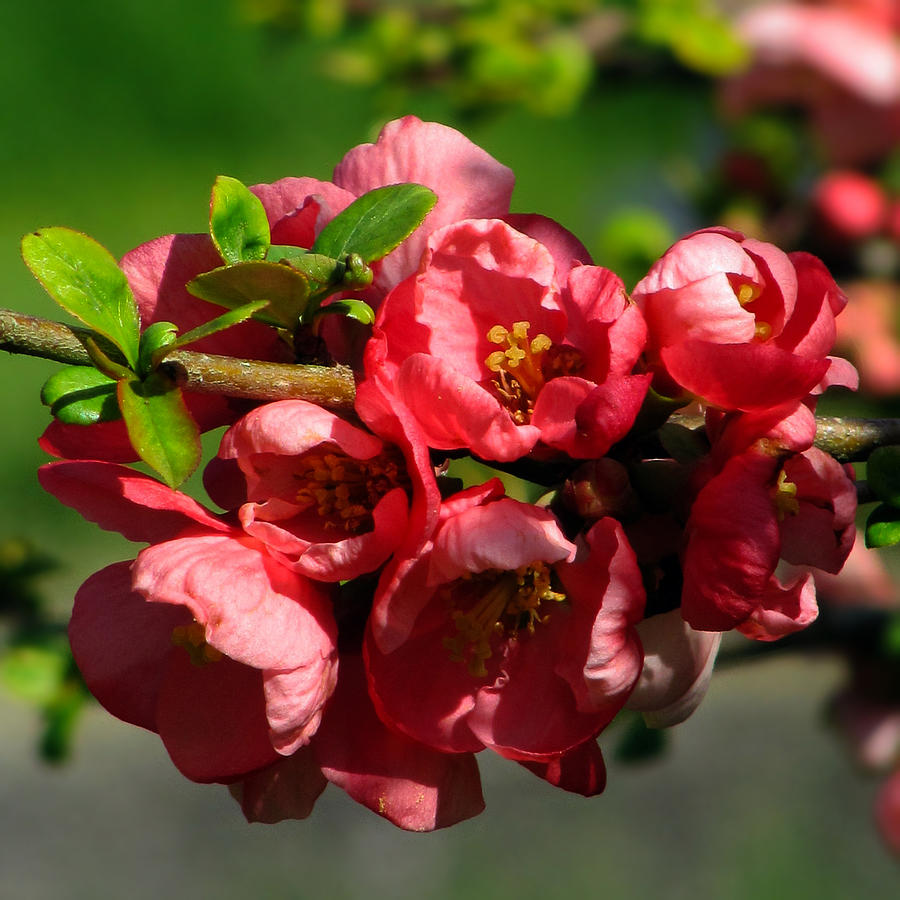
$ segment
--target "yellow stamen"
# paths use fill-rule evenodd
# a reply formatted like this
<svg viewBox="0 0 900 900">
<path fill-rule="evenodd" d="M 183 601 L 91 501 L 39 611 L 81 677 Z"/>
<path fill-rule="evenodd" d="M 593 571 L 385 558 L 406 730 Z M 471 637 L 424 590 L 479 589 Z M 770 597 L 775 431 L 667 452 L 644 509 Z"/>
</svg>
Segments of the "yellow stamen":
<svg viewBox="0 0 900 900">
<path fill-rule="evenodd" d="M 299 483 L 294 499 L 302 511 L 314 508 L 319 516 L 326 520 L 326 527 L 340 527 L 349 532 L 357 532 L 371 526 L 371 513 L 381 498 L 395 487 L 409 488 L 409 480 L 403 460 L 398 450 L 390 447 L 371 459 L 359 460 L 338 452 L 311 451 L 300 456 L 298 472 L 294 476 Z"/>
<path fill-rule="evenodd" d="M 789 515 L 796 515 L 801 510 L 797 498 L 798 489 L 796 484 L 787 480 L 786 471 L 782 468 L 772 494 L 778 520 L 780 523 Z"/>
<path fill-rule="evenodd" d="M 467 610 L 454 609 L 451 615 L 456 631 L 455 635 L 443 639 L 443 646 L 450 651 L 452 660 L 466 663 L 469 673 L 475 677 L 487 676 L 485 661 L 493 655 L 491 643 L 495 637 L 516 640 L 522 628 L 532 635 L 537 625 L 546 621 L 550 613 L 540 613 L 544 602 L 562 602 L 567 598 L 564 593 L 553 590 L 551 586 L 551 569 L 544 563 L 539 561 L 512 571 L 503 572 L 491 571 L 459 580 L 445 589 L 445 595 L 454 605 L 475 598 Z"/>
<path fill-rule="evenodd" d="M 171 637 L 172 643 L 185 649 L 194 665 L 203 666 L 208 663 L 217 662 L 223 658 L 223 654 L 205 641 L 205 627 L 196 621 L 189 625 L 183 626 L 177 626 L 173 629 Z"/>
<path fill-rule="evenodd" d="M 772 328 L 770 324 L 761 321 L 757 321 L 755 327 L 755 337 L 762 341 L 768 339 L 772 333 Z"/>
<path fill-rule="evenodd" d="M 511 331 L 499 324 L 492 326 L 487 333 L 488 341 L 495 344 L 507 344 L 506 348 L 491 352 L 485 359 L 485 367 L 494 374 L 490 381 L 491 388 L 517 424 L 527 424 L 530 420 L 536 399 L 545 382 L 558 376 L 574 374 L 584 365 L 580 352 L 574 348 L 554 344 L 546 334 L 540 333 L 530 340 L 528 334 L 531 324 L 527 321 L 514 322 Z"/>
<path fill-rule="evenodd" d="M 761 294 L 761 288 L 755 285 L 749 283 L 745 283 L 740 286 L 736 292 L 737 299 L 741 306 L 744 306 L 758 298 Z"/>
</svg>

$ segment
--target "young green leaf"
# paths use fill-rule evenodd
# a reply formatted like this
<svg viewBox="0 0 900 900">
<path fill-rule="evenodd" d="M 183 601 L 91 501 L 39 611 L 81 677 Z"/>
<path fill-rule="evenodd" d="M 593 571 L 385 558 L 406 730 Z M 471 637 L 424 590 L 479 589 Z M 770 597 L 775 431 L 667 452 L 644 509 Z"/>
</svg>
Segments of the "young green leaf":
<svg viewBox="0 0 900 900">
<path fill-rule="evenodd" d="M 342 299 L 322 307 L 318 310 L 317 318 L 328 314 L 337 315 L 342 315 L 360 322 L 365 325 L 372 325 L 375 320 L 375 314 L 371 307 L 363 301 L 352 299 Z"/>
<path fill-rule="evenodd" d="M 123 380 L 118 383 L 118 400 L 132 446 L 141 458 L 156 471 L 169 486 L 175 488 L 189 477 L 199 464 L 201 457 L 199 431 L 185 405 L 181 392 L 170 379 L 158 371 L 143 379 Z"/>
<path fill-rule="evenodd" d="M 165 350 L 172 349 L 177 336 L 177 327 L 174 323 L 162 321 L 151 324 L 145 329 L 141 336 L 139 357 L 140 361 L 139 375 L 144 378 L 153 371 L 164 354 Z"/>
<path fill-rule="evenodd" d="M 382 258 L 401 243 L 420 225 L 437 201 L 436 195 L 425 186 L 416 184 L 397 184 L 374 189 L 360 197 L 327 224 L 314 243 L 312 251 L 340 260 L 352 253 L 358 254 L 366 264 Z"/>
<path fill-rule="evenodd" d="M 287 261 L 291 268 L 303 274 L 313 285 L 331 285 L 336 286 L 342 283 L 347 268 L 345 262 L 320 254 L 309 253 L 292 258 Z"/>
<path fill-rule="evenodd" d="M 41 400 L 58 420 L 66 424 L 88 425 L 121 418 L 116 395 L 116 379 L 111 379 L 91 366 L 69 366 L 55 372 L 45 383 L 41 391 Z"/>
<path fill-rule="evenodd" d="M 161 347 L 156 351 L 152 359 L 153 368 L 158 366 L 168 353 L 226 329 L 245 321 L 268 305 L 268 301 L 260 300 L 234 309 L 189 331 Z"/>
<path fill-rule="evenodd" d="M 139 322 L 138 308 L 125 275 L 109 252 L 90 237 L 67 228 L 52 226 L 27 235 L 22 240 L 22 255 L 26 264 L 50 295 L 61 307 L 113 343 L 122 353 L 131 368 L 136 369 L 138 364 Z"/>
<path fill-rule="evenodd" d="M 880 504 L 870 514 L 866 523 L 865 534 L 865 543 L 867 548 L 878 548 L 890 546 L 900 543 L 900 510 L 886 504 Z"/>
<path fill-rule="evenodd" d="M 233 310 L 260 301 L 268 301 L 268 309 L 254 313 L 259 320 L 279 327 L 294 328 L 306 308 L 309 296 L 309 282 L 305 276 L 290 266 L 266 261 L 253 261 L 218 268 L 198 276 L 187 284 L 187 290 L 195 296 Z"/>
<path fill-rule="evenodd" d="M 273 245 L 269 247 L 266 255 L 266 259 L 271 262 L 279 262 L 295 260 L 309 253 L 308 249 L 291 245 Z"/>
<path fill-rule="evenodd" d="M 218 176 L 213 187 L 210 208 L 210 234 L 215 245 L 225 262 L 231 264 L 247 261 L 265 259 L 270 243 L 270 230 L 265 210 L 260 200 L 239 180 L 226 176 Z"/>
</svg>

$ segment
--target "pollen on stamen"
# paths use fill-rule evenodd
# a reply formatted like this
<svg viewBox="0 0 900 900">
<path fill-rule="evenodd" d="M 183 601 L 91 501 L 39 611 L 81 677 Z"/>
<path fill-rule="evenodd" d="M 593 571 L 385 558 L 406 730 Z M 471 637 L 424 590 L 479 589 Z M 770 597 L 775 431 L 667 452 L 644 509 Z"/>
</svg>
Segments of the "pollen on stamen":
<svg viewBox="0 0 900 900">
<path fill-rule="evenodd" d="M 766 340 L 772 335 L 772 328 L 770 324 L 758 320 L 755 326 L 755 337 L 761 340 Z"/>
<path fill-rule="evenodd" d="M 773 490 L 773 500 L 776 510 L 777 519 L 780 523 L 789 515 L 797 515 L 800 511 L 800 506 L 797 497 L 798 489 L 796 484 L 787 480 L 786 472 L 783 468 L 779 474 L 778 480 Z"/>
<path fill-rule="evenodd" d="M 566 599 L 566 595 L 551 588 L 551 568 L 545 563 L 539 561 L 510 572 L 487 572 L 456 582 L 457 590 L 450 585 L 441 593 L 454 607 L 458 602 L 469 607 L 464 610 L 455 607 L 450 615 L 456 634 L 444 638 L 442 644 L 450 653 L 451 660 L 464 663 L 472 677 L 485 677 L 487 673 L 486 662 L 493 654 L 492 640 L 499 639 L 517 640 L 522 629 L 531 634 L 550 617 L 543 604 L 561 602 Z"/>
<path fill-rule="evenodd" d="M 171 638 L 173 644 L 183 648 L 188 654 L 192 663 L 197 666 L 203 666 L 208 663 L 217 662 L 223 658 L 223 654 L 205 641 L 205 627 L 196 621 L 188 625 L 173 628 Z"/>
<path fill-rule="evenodd" d="M 743 283 L 738 289 L 736 293 L 737 299 L 741 306 L 746 305 L 759 297 L 761 293 L 761 289 L 757 286 L 747 283 Z"/>
</svg>

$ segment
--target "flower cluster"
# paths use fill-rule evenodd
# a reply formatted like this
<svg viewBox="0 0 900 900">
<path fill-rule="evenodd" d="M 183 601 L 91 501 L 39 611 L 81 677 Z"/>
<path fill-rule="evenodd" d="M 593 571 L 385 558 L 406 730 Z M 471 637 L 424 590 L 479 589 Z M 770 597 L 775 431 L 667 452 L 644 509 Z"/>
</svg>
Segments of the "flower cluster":
<svg viewBox="0 0 900 900">
<path fill-rule="evenodd" d="M 544 216 L 511 214 L 512 173 L 454 130 L 410 117 L 387 125 L 376 142 L 352 149 L 327 183 L 299 177 L 257 187 L 275 243 L 309 249 L 328 222 L 358 196 L 382 185 L 415 181 L 433 189 L 439 202 L 410 238 L 374 266 L 374 282 L 359 294 L 377 313 L 365 341 L 337 316 L 321 332 L 329 351 L 358 371 L 355 409 L 343 416 L 304 400 L 281 400 L 242 410 L 187 398 L 202 427 L 231 423 L 203 480 L 220 513 L 122 464 L 134 456 L 117 424 L 51 427 L 42 444 L 63 459 L 41 469 L 43 486 L 87 518 L 147 547 L 89 578 L 77 594 L 69 633 L 75 658 L 91 691 L 112 714 L 158 733 L 177 768 L 194 781 L 228 783 L 249 820 L 306 816 L 329 781 L 403 829 L 430 830 L 469 818 L 484 807 L 475 755 L 487 748 L 558 787 L 588 796 L 602 791 L 606 777 L 597 735 L 627 706 L 658 728 L 686 719 L 703 697 L 722 632 L 737 629 L 754 640 L 773 640 L 807 625 L 817 615 L 813 576 L 782 577 L 780 560 L 837 573 L 852 548 L 856 497 L 851 472 L 814 447 L 816 397 L 830 384 L 854 385 L 853 367 L 829 356 L 844 298 L 820 261 L 721 229 L 702 230 L 673 245 L 629 295 L 618 275 L 594 263 L 577 238 Z M 146 323 L 165 318 L 184 328 L 210 317 L 184 285 L 222 262 L 206 236 L 175 234 L 138 247 L 122 261 Z M 208 351 L 283 360 L 289 347 L 254 321 L 207 339 Z M 524 480 L 544 486 L 541 502 L 531 504 L 506 494 Z M 472 478 L 467 455 L 494 469 L 495 477 Z M 686 406 L 706 420 L 669 415 Z"/>
</svg>

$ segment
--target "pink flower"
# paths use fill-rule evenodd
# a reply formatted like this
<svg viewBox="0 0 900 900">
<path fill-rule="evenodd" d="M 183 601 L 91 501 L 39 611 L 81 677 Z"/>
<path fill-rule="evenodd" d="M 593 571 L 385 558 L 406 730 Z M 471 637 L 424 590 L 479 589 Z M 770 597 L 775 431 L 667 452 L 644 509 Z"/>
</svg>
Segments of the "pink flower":
<svg viewBox="0 0 900 900">
<path fill-rule="evenodd" d="M 530 453 L 538 444 L 582 458 L 600 457 L 630 429 L 647 389 L 648 376 L 630 374 L 644 344 L 644 325 L 638 313 L 628 302 L 620 280 L 607 269 L 572 263 L 572 241 L 566 232 L 544 219 L 537 223 L 552 243 L 549 248 L 498 220 L 473 220 L 455 224 L 432 234 L 418 274 L 397 286 L 383 302 L 366 355 L 366 375 L 404 403 L 420 424 L 428 445 L 438 449 L 466 448 L 486 459 L 510 461 Z"/>
<path fill-rule="evenodd" d="M 812 123 L 835 163 L 845 165 L 865 162 L 887 154 L 900 136 L 900 47 L 892 27 L 897 28 L 896 9 L 888 10 L 877 0 L 867 3 L 827 3 L 823 4 L 769 3 L 750 9 L 740 22 L 740 33 L 755 52 L 755 66 L 726 84 L 724 94 L 725 106 L 737 116 L 762 105 L 782 104 L 803 105 L 809 109 Z"/>
<path fill-rule="evenodd" d="M 893 394 L 900 390 L 900 343 L 895 336 L 895 322 L 900 304 L 900 290 L 895 283 L 884 281 L 861 281 L 848 286 L 849 303 L 838 321 L 838 346 L 854 360 L 859 369 L 861 382 L 865 389 L 877 394 Z"/>
<path fill-rule="evenodd" d="M 261 406 L 247 414 L 225 434 L 219 452 L 220 458 L 236 460 L 247 482 L 247 501 L 238 512 L 244 530 L 265 543 L 298 572 L 320 580 L 340 581 L 376 570 L 404 541 L 422 542 L 427 524 L 436 514 L 439 496 L 424 444 L 414 445 L 394 412 L 394 436 L 401 444 L 392 444 L 311 403 L 299 400 L 286 400 Z M 387 417 L 377 398 L 364 393 L 357 402 L 373 419 L 383 423 Z M 410 518 L 411 496 L 418 512 Z"/>
<path fill-rule="evenodd" d="M 805 253 L 785 254 L 777 248 L 726 229 L 709 229 L 694 233 L 674 244 L 636 286 L 632 296 L 648 322 L 648 359 L 659 371 L 664 393 L 683 389 L 722 409 L 761 410 L 797 401 L 833 382 L 855 386 L 855 372 L 846 364 L 828 359 L 835 337 L 835 317 L 847 301 L 819 260 Z"/>
<path fill-rule="evenodd" d="M 860 240 L 878 233 L 886 221 L 888 209 L 887 199 L 879 184 L 873 179 L 858 172 L 835 170 L 826 174 L 815 186 L 813 199 L 819 214 L 833 234 L 839 239 Z"/>
<path fill-rule="evenodd" d="M 388 727 L 378 718 L 368 694 L 362 660 L 357 654 L 341 654 L 341 675 L 337 689 L 329 702 L 320 727 L 309 746 L 248 776 L 231 788 L 249 821 L 276 822 L 288 818 L 305 818 L 328 783 L 336 784 L 361 804 L 400 827 L 411 831 L 429 831 L 451 825 L 480 813 L 484 807 L 477 765 L 473 754 L 448 754 L 429 748 Z"/>
<path fill-rule="evenodd" d="M 287 569 L 259 542 L 183 495 L 126 468 L 102 462 L 59 462 L 42 467 L 39 474 L 43 487 L 105 529 L 118 531 L 131 540 L 151 542 L 132 563 L 120 563 L 90 577 L 78 593 L 69 633 L 74 655 L 90 690 L 116 716 L 158 732 L 177 767 L 187 776 L 198 781 L 230 780 L 305 745 L 316 730 L 337 675 L 336 632 L 327 589 Z"/>
<path fill-rule="evenodd" d="M 701 488 L 693 504 L 686 528 L 687 544 L 683 562 L 684 584 L 682 596 L 682 616 L 695 628 L 712 631 L 739 628 L 747 637 L 770 641 L 813 622 L 817 612 L 812 575 L 806 572 L 784 586 L 774 574 L 780 556 L 794 564 L 813 565 L 837 573 L 850 551 L 855 536 L 854 519 L 856 503 L 854 487 L 843 468 L 832 458 L 814 448 L 790 456 L 774 451 L 764 440 L 728 460 L 724 467 Z"/>
<path fill-rule="evenodd" d="M 411 737 L 446 753 L 469 753 L 489 747 L 502 756 L 528 764 L 532 771 L 567 789 L 589 794 L 603 788 L 602 761 L 593 739 L 623 705 L 641 670 L 642 652 L 634 628 L 642 613 L 644 598 L 639 570 L 619 524 L 608 518 L 596 523 L 578 546 L 565 539 L 550 512 L 498 496 L 498 482 L 455 495 L 445 505 L 434 537 L 417 556 L 398 559 L 385 571 L 376 596 L 365 646 L 371 693 L 382 719 Z"/>
</svg>

